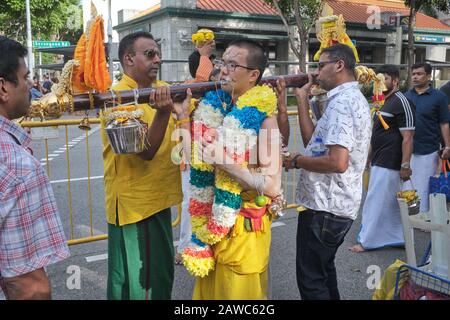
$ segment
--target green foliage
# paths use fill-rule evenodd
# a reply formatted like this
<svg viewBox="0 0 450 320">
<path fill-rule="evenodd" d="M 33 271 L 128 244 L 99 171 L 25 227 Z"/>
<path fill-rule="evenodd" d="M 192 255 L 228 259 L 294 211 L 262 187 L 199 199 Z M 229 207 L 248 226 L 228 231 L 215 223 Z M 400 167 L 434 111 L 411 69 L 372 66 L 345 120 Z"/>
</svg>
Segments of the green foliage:
<svg viewBox="0 0 450 320">
<path fill-rule="evenodd" d="M 62 40 L 71 41 L 72 44 L 82 32 L 82 11 L 79 0 L 30 0 L 30 5 L 32 36 L 34 40 Z M 2 0 L 0 3 L 0 33 L 4 35 L 20 42 L 25 43 L 26 37 L 26 7 L 24 0 Z"/>
<path fill-rule="evenodd" d="M 319 10 L 323 1 L 319 0 L 297 0 L 299 4 L 300 15 L 303 19 L 302 20 L 304 27 L 309 29 L 315 23 L 315 19 L 317 15 L 317 10 Z M 274 7 L 274 2 L 277 2 L 281 10 L 288 21 L 295 21 L 295 17 L 294 2 L 293 0 L 264 0 L 264 1 Z"/>
<path fill-rule="evenodd" d="M 449 13 L 450 11 L 450 2 L 447 0 L 415 0 L 415 7 L 416 11 L 418 11 L 422 9 L 427 10 L 431 8 L 435 10 L 441 11 L 445 13 Z M 413 0 L 406 0 L 404 1 L 406 6 L 411 7 L 412 1 Z"/>
<path fill-rule="evenodd" d="M 315 24 L 316 20 L 319 16 L 325 0 L 263 0 L 276 9 L 284 25 L 288 35 L 290 47 L 298 59 L 301 73 L 306 71 L 306 50 L 308 43 L 309 32 Z M 291 28 L 294 24 L 296 30 L 292 32 Z"/>
</svg>

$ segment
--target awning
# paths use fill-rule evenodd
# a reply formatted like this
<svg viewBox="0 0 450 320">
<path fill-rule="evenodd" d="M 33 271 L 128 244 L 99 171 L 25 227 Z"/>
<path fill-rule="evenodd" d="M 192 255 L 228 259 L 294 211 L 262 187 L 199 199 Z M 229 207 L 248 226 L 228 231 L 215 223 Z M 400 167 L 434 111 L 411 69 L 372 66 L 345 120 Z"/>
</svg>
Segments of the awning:
<svg viewBox="0 0 450 320">
<path fill-rule="evenodd" d="M 74 45 L 71 46 L 55 48 L 36 48 L 37 53 L 38 52 L 54 54 L 63 55 L 69 59 L 66 60 L 70 60 L 74 55 L 74 53 L 76 46 Z M 119 61 L 118 54 L 118 48 L 119 44 L 117 43 L 112 43 L 112 56 L 114 61 Z M 105 43 L 105 52 L 108 59 L 108 43 Z"/>
<path fill-rule="evenodd" d="M 38 52 L 54 54 L 63 55 L 70 58 L 73 58 L 75 49 L 77 47 L 74 45 L 71 46 L 54 48 L 36 48 L 37 53 Z"/>
<path fill-rule="evenodd" d="M 38 69 L 55 70 L 62 70 L 64 66 L 64 64 L 60 63 L 62 64 L 56 64 L 40 65 L 36 65 L 35 68 Z"/>
<path fill-rule="evenodd" d="M 278 41 L 288 41 L 289 39 L 287 35 L 283 35 L 261 34 L 243 33 L 223 32 L 214 32 L 215 36 L 215 39 L 222 40 L 234 40 L 238 38 L 242 38 L 243 37 L 256 40 Z"/>
</svg>

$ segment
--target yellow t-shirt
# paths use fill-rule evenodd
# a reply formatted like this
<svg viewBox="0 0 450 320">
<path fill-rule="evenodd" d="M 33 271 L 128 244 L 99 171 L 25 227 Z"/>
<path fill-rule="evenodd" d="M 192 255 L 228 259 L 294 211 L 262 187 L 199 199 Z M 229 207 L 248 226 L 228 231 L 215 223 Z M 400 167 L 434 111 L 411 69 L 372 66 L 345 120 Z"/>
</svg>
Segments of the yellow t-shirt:
<svg viewBox="0 0 450 320">
<path fill-rule="evenodd" d="M 171 151 L 178 141 L 171 141 L 171 135 L 175 128 L 174 118 L 170 117 L 164 139 L 157 153 L 151 161 L 147 161 L 134 154 L 128 155 L 115 154 L 109 143 L 105 130 L 101 130 L 102 132 L 104 168 L 105 200 L 106 217 L 109 224 L 116 224 L 116 204 L 118 215 L 118 222 L 119 226 L 138 222 L 145 219 L 162 210 L 178 204 L 182 201 L 180 167 L 171 161 Z M 125 74 L 120 82 L 112 89 L 117 90 L 129 90 L 138 88 L 137 83 Z M 141 104 L 137 106 L 145 112 L 141 119 L 150 127 L 156 113 L 148 104 Z M 156 81 L 153 87 L 168 85 L 161 81 Z"/>
</svg>

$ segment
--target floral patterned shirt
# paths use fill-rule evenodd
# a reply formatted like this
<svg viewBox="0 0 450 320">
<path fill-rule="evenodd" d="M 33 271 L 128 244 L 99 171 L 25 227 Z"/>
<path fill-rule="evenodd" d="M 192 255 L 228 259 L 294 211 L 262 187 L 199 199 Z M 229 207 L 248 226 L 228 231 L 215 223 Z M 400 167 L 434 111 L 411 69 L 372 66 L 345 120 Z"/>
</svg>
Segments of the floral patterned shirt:
<svg viewBox="0 0 450 320">
<path fill-rule="evenodd" d="M 328 105 L 323 115 L 318 122 L 310 141 L 306 148 L 305 156 L 313 156 L 312 150 L 316 149 L 320 139 L 315 139 L 319 137 L 322 141 L 322 148 L 333 145 L 339 145 L 349 150 L 349 162 L 348 169 L 343 173 L 318 173 L 301 169 L 297 191 L 297 203 L 309 209 L 328 212 L 345 218 L 356 219 L 361 202 L 362 194 L 362 177 L 368 154 L 371 135 L 371 118 L 369 104 L 360 91 L 357 82 L 347 82 L 328 92 Z"/>
</svg>

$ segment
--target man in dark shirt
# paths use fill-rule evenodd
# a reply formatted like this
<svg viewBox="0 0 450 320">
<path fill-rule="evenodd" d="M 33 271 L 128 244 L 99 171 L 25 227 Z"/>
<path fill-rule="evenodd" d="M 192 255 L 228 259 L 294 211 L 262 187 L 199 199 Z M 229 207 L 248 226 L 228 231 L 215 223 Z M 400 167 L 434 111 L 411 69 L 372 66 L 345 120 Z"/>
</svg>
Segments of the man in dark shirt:
<svg viewBox="0 0 450 320">
<path fill-rule="evenodd" d="M 441 87 L 440 90 L 441 91 L 447 95 L 448 99 L 448 105 L 450 110 L 450 81 L 449 81 Z"/>
<path fill-rule="evenodd" d="M 46 94 L 50 92 L 53 84 L 48 75 L 44 75 L 44 81 L 42 87 L 43 93 Z"/>
<path fill-rule="evenodd" d="M 414 138 L 414 142 L 413 155 L 411 161 L 411 168 L 414 173 L 412 177 L 413 186 L 417 189 L 421 201 L 420 210 L 423 213 L 429 211 L 429 178 L 435 174 L 438 163 L 441 135 L 445 145 L 442 154 L 442 159 L 448 159 L 450 155 L 450 140 L 448 100 L 444 93 L 431 87 L 430 82 L 432 69 L 430 64 L 426 63 L 417 63 L 412 66 L 412 79 L 413 89 L 409 90 L 405 95 L 413 102 L 416 108 L 416 130 Z M 421 217 L 426 218 L 426 215 L 422 214 Z"/>
<path fill-rule="evenodd" d="M 384 74 L 387 91 L 385 95 L 385 103 L 379 110 L 384 120 L 390 128 L 385 129 L 377 115 L 373 115 L 373 125 L 371 141 L 371 148 L 368 161 L 371 161 L 371 177 L 367 194 L 362 213 L 362 224 L 358 239 L 358 244 L 349 249 L 353 252 L 357 252 L 389 246 L 396 246 L 404 243 L 400 212 L 395 196 L 401 187 L 401 180 L 408 180 L 412 173 L 410 166 L 410 160 L 413 148 L 413 137 L 415 128 L 414 107 L 410 102 L 398 89 L 399 77 L 399 68 L 393 65 L 384 65 L 377 71 Z"/>
</svg>

